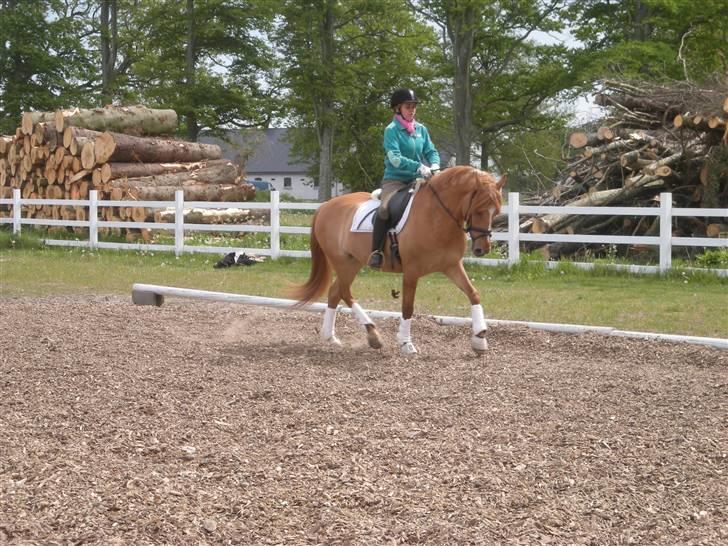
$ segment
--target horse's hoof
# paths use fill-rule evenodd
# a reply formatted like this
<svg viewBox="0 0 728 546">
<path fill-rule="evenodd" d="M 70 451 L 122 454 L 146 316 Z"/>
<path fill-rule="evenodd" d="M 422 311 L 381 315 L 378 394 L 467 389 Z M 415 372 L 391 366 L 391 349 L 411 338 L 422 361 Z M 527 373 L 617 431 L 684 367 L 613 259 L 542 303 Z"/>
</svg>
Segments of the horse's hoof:
<svg viewBox="0 0 728 546">
<path fill-rule="evenodd" d="M 400 350 L 402 354 L 409 355 L 415 354 L 418 352 L 415 346 L 414 346 L 412 342 L 406 342 L 401 345 Z"/>
<path fill-rule="evenodd" d="M 373 330 L 373 332 L 368 333 L 367 338 L 370 348 L 377 349 L 382 349 L 382 343 L 380 338 L 377 332 Z"/>
<path fill-rule="evenodd" d="M 376 326 L 373 324 L 366 324 L 367 340 L 370 347 L 374 349 L 382 349 L 382 343 L 377 330 Z"/>
<path fill-rule="evenodd" d="M 341 341 L 334 335 L 329 338 L 324 340 L 325 343 L 338 347 L 341 347 L 342 345 Z"/>
<path fill-rule="evenodd" d="M 471 338 L 471 345 L 476 354 L 482 355 L 487 351 L 488 347 L 488 343 L 486 337 L 480 337 L 477 335 L 473 335 Z"/>
</svg>

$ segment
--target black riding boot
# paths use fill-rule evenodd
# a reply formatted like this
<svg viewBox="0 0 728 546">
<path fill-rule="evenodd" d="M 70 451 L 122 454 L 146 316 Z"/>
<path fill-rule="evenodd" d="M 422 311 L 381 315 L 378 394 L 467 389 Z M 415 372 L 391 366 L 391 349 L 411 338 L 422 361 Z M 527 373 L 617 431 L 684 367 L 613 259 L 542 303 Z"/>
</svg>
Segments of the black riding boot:
<svg viewBox="0 0 728 546">
<path fill-rule="evenodd" d="M 373 225 L 372 242 L 372 253 L 369 258 L 368 266 L 373 269 L 382 269 L 384 258 L 382 251 L 385 242 L 386 234 L 388 229 L 387 220 L 382 219 L 378 214 L 376 214 Z"/>
</svg>

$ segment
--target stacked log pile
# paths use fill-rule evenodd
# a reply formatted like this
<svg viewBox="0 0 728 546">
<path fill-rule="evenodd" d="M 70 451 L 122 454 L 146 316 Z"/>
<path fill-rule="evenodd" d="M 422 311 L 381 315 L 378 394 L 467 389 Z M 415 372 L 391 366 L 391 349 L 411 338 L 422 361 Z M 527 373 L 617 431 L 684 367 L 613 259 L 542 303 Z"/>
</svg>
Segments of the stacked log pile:
<svg viewBox="0 0 728 546">
<path fill-rule="evenodd" d="M 138 106 L 134 107 L 110 107 L 88 110 L 73 109 L 54 112 L 30 112 L 23 114 L 21 122 L 14 135 L 0 137 L 0 197 L 11 197 L 13 188 L 20 188 L 22 198 L 73 199 L 87 199 L 90 189 L 99 190 L 99 199 L 140 201 L 137 207 L 100 207 L 101 220 L 155 221 L 155 210 L 145 207 L 143 201 L 153 200 L 166 201 L 173 200 L 175 191 L 182 188 L 186 200 L 205 201 L 248 201 L 255 195 L 254 187 L 245 183 L 240 168 L 230 161 L 222 159 L 220 146 L 181 141 L 168 137 L 177 129 L 177 114 L 172 110 L 157 110 Z M 87 207 L 57 206 L 24 206 L 23 213 L 25 217 L 86 220 Z M 240 212 L 222 214 L 217 212 L 220 221 L 240 221 Z M 0 215 L 9 215 L 9 207 L 0 207 Z M 130 229 L 127 234 L 139 233 Z"/>
<path fill-rule="evenodd" d="M 610 114 L 589 130 L 570 134 L 566 165 L 550 191 L 524 200 L 522 204 L 541 205 L 658 207 L 660 192 L 672 192 L 674 207 L 728 208 L 728 90 L 698 88 L 688 84 L 665 86 L 605 80 L 603 91 L 594 98 L 596 103 L 607 108 Z M 659 221 L 656 217 L 592 216 L 554 214 L 527 218 L 522 224 L 523 230 L 532 232 L 625 235 L 655 235 L 659 233 Z M 685 237 L 728 237 L 726 218 L 680 217 L 673 220 L 673 234 Z M 570 255 L 583 249 L 585 245 L 553 244 L 543 249 L 548 258 Z M 645 249 L 633 247 L 637 252 Z"/>
</svg>

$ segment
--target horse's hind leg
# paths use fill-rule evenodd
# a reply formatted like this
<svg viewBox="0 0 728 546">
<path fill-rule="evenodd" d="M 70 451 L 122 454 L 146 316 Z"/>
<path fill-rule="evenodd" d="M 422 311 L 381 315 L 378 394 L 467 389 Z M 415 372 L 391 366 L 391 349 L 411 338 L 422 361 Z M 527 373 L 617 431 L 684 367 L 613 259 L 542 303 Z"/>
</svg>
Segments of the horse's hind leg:
<svg viewBox="0 0 728 546">
<path fill-rule="evenodd" d="M 352 274 L 346 275 L 338 275 L 329 292 L 328 308 L 336 307 L 341 298 L 351 309 L 353 315 L 359 323 L 366 327 L 367 334 L 367 340 L 370 347 L 376 349 L 380 349 L 382 345 L 378 330 L 372 320 L 354 299 L 351 293 L 351 285 L 355 276 L 357 271 Z"/>
<path fill-rule="evenodd" d="M 324 313 L 320 336 L 323 341 L 334 345 L 341 346 L 341 341 L 335 336 L 335 322 L 338 303 L 341 299 L 340 292 L 340 285 L 338 277 L 331 286 L 329 290 L 327 307 Z"/>
</svg>

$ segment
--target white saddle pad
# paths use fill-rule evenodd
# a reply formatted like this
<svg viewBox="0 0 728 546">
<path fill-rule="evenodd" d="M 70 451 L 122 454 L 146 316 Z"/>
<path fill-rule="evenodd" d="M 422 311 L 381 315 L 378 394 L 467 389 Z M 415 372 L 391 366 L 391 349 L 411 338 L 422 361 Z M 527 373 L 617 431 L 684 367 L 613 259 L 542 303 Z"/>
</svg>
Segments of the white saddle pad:
<svg viewBox="0 0 728 546">
<path fill-rule="evenodd" d="M 370 199 L 360 205 L 353 218 L 351 229 L 352 232 L 372 232 L 373 228 L 373 222 L 377 207 L 380 205 L 381 201 L 377 199 Z M 409 201 L 402 217 L 398 223 L 393 229 L 396 233 L 400 233 L 406 223 L 411 207 L 416 195 L 415 193 Z"/>
</svg>

